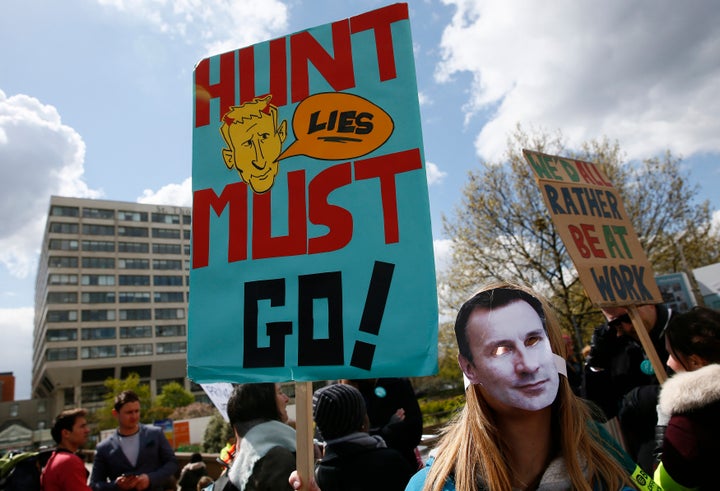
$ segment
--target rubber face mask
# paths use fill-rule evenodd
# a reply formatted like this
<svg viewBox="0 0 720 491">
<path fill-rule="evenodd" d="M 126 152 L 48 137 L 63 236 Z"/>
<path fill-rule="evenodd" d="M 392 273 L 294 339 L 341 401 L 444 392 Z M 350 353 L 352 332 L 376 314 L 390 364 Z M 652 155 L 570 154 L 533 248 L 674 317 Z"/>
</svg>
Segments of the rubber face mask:
<svg viewBox="0 0 720 491">
<path fill-rule="evenodd" d="M 472 362 L 459 355 L 459 361 L 466 378 L 473 384 L 481 385 L 490 405 L 497 410 L 508 408 L 536 411 L 551 405 L 557 396 L 559 385 L 559 375 L 556 360 L 557 356 L 553 354 L 541 320 L 532 307 L 524 301 L 519 300 L 493 310 L 478 309 L 471 314 L 466 329 L 468 341 L 473 358 Z"/>
</svg>

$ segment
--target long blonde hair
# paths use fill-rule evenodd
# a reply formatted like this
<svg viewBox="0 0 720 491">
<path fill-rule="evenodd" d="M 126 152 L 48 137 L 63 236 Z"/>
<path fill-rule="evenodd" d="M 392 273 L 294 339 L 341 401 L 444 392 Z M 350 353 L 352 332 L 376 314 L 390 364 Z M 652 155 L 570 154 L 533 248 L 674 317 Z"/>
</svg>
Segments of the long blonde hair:
<svg viewBox="0 0 720 491">
<path fill-rule="evenodd" d="M 441 439 L 435 450 L 436 456 L 426 478 L 423 491 L 441 491 L 446 480 L 453 477 L 456 491 L 476 491 L 479 478 L 492 490 L 511 491 L 511 472 L 507 462 L 504 442 L 497 430 L 493 412 L 484 398 L 479 387 L 471 385 L 466 389 L 466 406 L 442 430 Z M 629 476 L 616 457 L 609 454 L 610 450 L 604 446 L 595 426 L 591 422 L 592 417 L 586 404 L 574 395 L 566 378 L 561 376 L 558 394 L 552 407 L 553 433 L 556 446 L 564 460 L 573 489 L 591 491 L 593 482 L 600 482 L 609 489 L 618 489 L 624 484 L 633 486 Z M 565 346 L 557 319 L 545 300 L 528 288 L 507 282 L 498 282 L 484 287 L 460 309 L 455 328 L 461 353 L 466 350 L 465 325 L 470 312 L 479 308 L 492 308 L 492 299 L 489 307 L 483 305 L 478 298 L 495 290 L 507 291 L 516 298 L 528 302 L 534 309 L 543 311 L 541 317 L 553 352 L 565 358 Z"/>
</svg>

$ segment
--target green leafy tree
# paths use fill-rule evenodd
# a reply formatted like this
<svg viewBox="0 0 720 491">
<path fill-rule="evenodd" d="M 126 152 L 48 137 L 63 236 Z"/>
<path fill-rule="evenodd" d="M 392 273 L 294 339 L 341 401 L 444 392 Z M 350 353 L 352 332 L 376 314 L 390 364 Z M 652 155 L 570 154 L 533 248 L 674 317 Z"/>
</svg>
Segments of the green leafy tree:
<svg viewBox="0 0 720 491">
<path fill-rule="evenodd" d="M 226 422 L 218 412 L 210 419 L 206 428 L 202 447 L 204 452 L 213 453 L 219 453 L 227 443 L 234 439 L 234 433 L 230 424 Z"/>
<path fill-rule="evenodd" d="M 443 217 L 445 232 L 454 242 L 450 265 L 441 279 L 440 291 L 442 312 L 453 317 L 459 306 L 481 284 L 493 279 L 516 280 L 534 287 L 551 300 L 565 329 L 576 334 L 576 344 L 585 343 L 592 328 L 602 321 L 599 311 L 590 302 L 583 289 L 571 260 L 553 225 L 533 174 L 522 154 L 522 148 L 594 162 L 600 165 L 622 197 L 624 205 L 656 274 L 661 274 L 709 264 L 720 260 L 720 235 L 711 229 L 711 213 L 708 202 L 697 203 L 697 187 L 691 186 L 680 160 L 667 151 L 662 157 L 651 157 L 640 162 L 627 162 L 618 144 L 605 139 L 586 142 L 578 152 L 566 148 L 562 133 L 551 135 L 545 132 L 526 133 L 519 125 L 508 141 L 505 157 L 502 162 L 481 162 L 478 170 L 470 171 L 461 202 L 451 218 Z M 680 264 L 678 244 L 682 246 L 686 264 Z"/>
<path fill-rule="evenodd" d="M 151 413 L 150 415 L 151 401 L 150 385 L 140 383 L 140 376 L 136 373 L 132 373 L 125 379 L 108 378 L 104 383 L 107 391 L 104 397 L 104 406 L 97 411 L 98 425 L 99 430 L 115 428 L 117 425 L 117 421 L 112 413 L 115 397 L 122 392 L 126 390 L 132 390 L 137 394 L 140 400 L 141 412 L 141 421 L 146 424 L 153 421 Z"/>
<path fill-rule="evenodd" d="M 173 409 L 187 406 L 196 401 L 193 394 L 188 391 L 178 382 L 171 382 L 163 386 L 161 393 L 155 400 L 156 405 Z"/>
</svg>

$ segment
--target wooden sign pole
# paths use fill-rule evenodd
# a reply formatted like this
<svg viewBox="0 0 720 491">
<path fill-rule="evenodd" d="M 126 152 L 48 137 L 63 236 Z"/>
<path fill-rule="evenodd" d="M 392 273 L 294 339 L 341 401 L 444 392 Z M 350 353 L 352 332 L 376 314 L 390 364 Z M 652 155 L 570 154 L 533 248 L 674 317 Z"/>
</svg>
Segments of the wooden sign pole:
<svg viewBox="0 0 720 491">
<path fill-rule="evenodd" d="M 663 361 L 660 360 L 640 315 L 636 305 L 629 305 L 627 308 L 631 321 L 646 354 L 651 363 L 657 379 L 660 384 L 663 384 L 667 378 L 667 375 L 665 370 Z"/>
<path fill-rule="evenodd" d="M 312 408 L 312 382 L 295 382 L 296 421 L 296 466 L 298 473 L 302 479 L 303 485 L 300 489 L 303 491 L 308 491 L 310 479 L 314 477 L 314 450 Z"/>
</svg>

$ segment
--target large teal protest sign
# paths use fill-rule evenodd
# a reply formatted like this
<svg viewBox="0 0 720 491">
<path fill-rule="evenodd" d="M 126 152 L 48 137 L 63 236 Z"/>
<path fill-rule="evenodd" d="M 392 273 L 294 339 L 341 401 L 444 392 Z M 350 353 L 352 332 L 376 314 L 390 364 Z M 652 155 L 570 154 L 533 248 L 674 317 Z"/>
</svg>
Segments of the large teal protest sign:
<svg viewBox="0 0 720 491">
<path fill-rule="evenodd" d="M 201 60 L 195 68 L 193 147 L 193 223 L 189 313 L 188 376 L 197 383 L 275 381 L 431 375 L 437 371 L 437 302 L 428 195 L 408 9 L 406 4 L 395 4 L 371 12 Z"/>
</svg>

